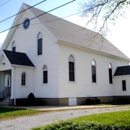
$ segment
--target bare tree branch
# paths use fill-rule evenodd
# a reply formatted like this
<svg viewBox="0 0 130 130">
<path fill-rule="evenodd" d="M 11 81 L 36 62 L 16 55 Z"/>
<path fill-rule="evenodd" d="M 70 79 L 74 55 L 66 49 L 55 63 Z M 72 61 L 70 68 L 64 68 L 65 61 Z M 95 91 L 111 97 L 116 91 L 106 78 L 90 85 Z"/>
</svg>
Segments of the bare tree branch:
<svg viewBox="0 0 130 130">
<path fill-rule="evenodd" d="M 95 21 L 96 28 L 97 26 L 99 16 L 101 20 L 101 16 L 103 18 L 103 22 L 101 27 L 100 25 L 99 32 L 97 33 L 101 33 L 104 30 L 108 31 L 108 25 L 107 27 L 108 21 L 108 20 L 110 21 L 111 20 L 114 24 L 115 19 L 116 19 L 123 14 L 125 9 L 130 5 L 130 0 L 88 0 L 88 2 L 83 4 L 83 8 L 86 10 L 83 14 L 83 16 L 88 16 L 86 15 L 90 14 L 92 15 L 90 19 L 87 21 L 86 26 L 93 21 Z"/>
<path fill-rule="evenodd" d="M 121 4 L 127 0 L 123 0 L 123 1 L 118 2 L 116 6 L 115 7 L 111 12 L 105 19 L 102 26 L 99 31 L 100 32 L 101 32 L 107 22 L 107 19 L 113 14 L 120 4 Z"/>
</svg>

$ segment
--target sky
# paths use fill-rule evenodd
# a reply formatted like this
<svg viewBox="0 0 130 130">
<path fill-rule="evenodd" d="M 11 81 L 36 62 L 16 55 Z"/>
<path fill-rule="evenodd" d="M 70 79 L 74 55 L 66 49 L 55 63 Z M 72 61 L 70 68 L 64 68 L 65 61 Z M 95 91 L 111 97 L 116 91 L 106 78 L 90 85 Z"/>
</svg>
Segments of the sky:
<svg viewBox="0 0 130 130">
<path fill-rule="evenodd" d="M 110 29 L 109 27 L 110 32 L 107 34 L 106 38 L 119 49 L 125 54 L 129 57 L 130 57 L 130 52 L 129 48 L 130 40 L 130 18 L 129 12 L 130 10 L 127 10 L 126 13 L 125 18 L 118 18 L 118 19 L 115 25 L 110 25 Z M 0 21 L 1 21 L 17 13 L 19 10 L 22 4 L 23 2 L 32 6 L 44 0 L 1 0 L 0 3 Z M 56 10 L 51 12 L 50 13 L 57 16 L 62 18 L 69 15 L 74 14 L 81 11 L 82 10 L 80 4 L 81 3 L 83 3 L 83 0 L 77 0 L 74 2 L 70 3 L 70 4 Z M 44 11 L 48 11 L 61 5 L 71 1 L 72 0 L 47 0 L 41 4 L 36 6 L 38 8 Z M 65 19 L 69 21 L 82 26 L 85 27 L 86 25 L 87 18 L 85 18 L 81 17 L 81 14 L 77 14 L 70 17 L 64 18 Z M 0 24 L 0 32 L 6 29 L 10 28 L 13 22 L 15 17 L 1 23 Z M 3 43 L 8 33 L 8 31 L 7 31 L 3 33 L 0 33 L 0 48 Z M 93 29 L 92 24 L 91 26 L 87 26 L 87 28 L 92 29 Z"/>
</svg>

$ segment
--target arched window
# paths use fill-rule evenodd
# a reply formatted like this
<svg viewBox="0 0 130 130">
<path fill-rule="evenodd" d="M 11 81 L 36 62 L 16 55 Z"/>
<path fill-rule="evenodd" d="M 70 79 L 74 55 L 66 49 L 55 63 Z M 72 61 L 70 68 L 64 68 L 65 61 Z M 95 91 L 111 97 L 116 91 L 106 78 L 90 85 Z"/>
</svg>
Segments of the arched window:
<svg viewBox="0 0 130 130">
<path fill-rule="evenodd" d="M 10 87 L 10 75 L 8 74 L 6 74 L 5 79 L 5 85 L 6 87 Z"/>
<path fill-rule="evenodd" d="M 96 64 L 94 60 L 92 60 L 91 69 L 92 67 L 92 82 L 95 83 L 96 83 Z"/>
<path fill-rule="evenodd" d="M 48 83 L 48 70 L 46 65 L 44 65 L 43 70 L 43 83 Z"/>
<path fill-rule="evenodd" d="M 24 71 L 21 76 L 21 85 L 24 86 L 26 85 L 26 73 Z"/>
<path fill-rule="evenodd" d="M 112 84 L 113 83 L 112 78 L 112 66 L 110 62 L 109 67 L 109 71 L 108 69 L 109 75 L 109 83 Z"/>
<path fill-rule="evenodd" d="M 75 81 L 75 61 L 73 56 L 71 55 L 69 58 L 69 81 Z"/>
<path fill-rule="evenodd" d="M 42 36 L 43 38 L 42 33 L 39 33 L 37 37 L 37 53 L 38 55 L 42 55 Z"/>
<path fill-rule="evenodd" d="M 12 44 L 12 51 L 16 52 L 14 51 L 16 51 L 16 43 L 14 41 Z"/>
</svg>

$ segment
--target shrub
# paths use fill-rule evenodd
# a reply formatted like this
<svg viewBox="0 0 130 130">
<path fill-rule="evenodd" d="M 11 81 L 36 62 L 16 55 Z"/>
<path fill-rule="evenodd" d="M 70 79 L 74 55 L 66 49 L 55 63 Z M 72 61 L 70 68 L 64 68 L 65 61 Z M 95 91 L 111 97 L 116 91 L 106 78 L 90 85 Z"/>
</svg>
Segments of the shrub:
<svg viewBox="0 0 130 130">
<path fill-rule="evenodd" d="M 86 99 L 86 105 L 99 104 L 100 104 L 100 99 Z"/>
<path fill-rule="evenodd" d="M 46 126 L 45 128 L 44 126 L 42 130 L 130 130 L 130 127 L 126 126 L 119 126 L 109 125 L 105 125 L 90 123 L 82 123 L 80 124 L 72 122 L 59 122 L 61 123 Z"/>
<path fill-rule="evenodd" d="M 34 100 L 35 98 L 34 94 L 32 93 L 31 92 L 28 96 L 28 100 Z"/>
</svg>

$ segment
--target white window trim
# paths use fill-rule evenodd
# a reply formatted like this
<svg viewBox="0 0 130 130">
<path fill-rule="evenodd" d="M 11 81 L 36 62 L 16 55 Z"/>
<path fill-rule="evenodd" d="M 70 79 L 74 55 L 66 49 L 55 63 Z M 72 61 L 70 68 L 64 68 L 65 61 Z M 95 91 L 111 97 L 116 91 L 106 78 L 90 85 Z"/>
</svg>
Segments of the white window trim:
<svg viewBox="0 0 130 130">
<path fill-rule="evenodd" d="M 5 87 L 9 87 L 11 85 L 11 81 L 10 76 L 9 74 L 6 74 L 5 79 Z M 9 86 L 8 83 L 8 76 L 9 78 Z"/>
<path fill-rule="evenodd" d="M 37 55 L 38 57 L 43 55 L 43 35 L 40 31 L 37 36 Z M 38 55 L 38 40 L 41 39 L 42 39 L 42 54 Z"/>
<path fill-rule="evenodd" d="M 21 86 L 23 87 L 27 87 L 27 73 L 25 72 L 22 72 L 21 77 Z M 22 77 L 23 73 L 25 73 L 25 85 L 22 85 Z"/>
<path fill-rule="evenodd" d="M 75 58 L 73 54 L 70 54 L 68 58 L 68 83 L 76 83 L 76 62 Z M 70 81 L 69 78 L 69 62 L 74 62 L 74 74 L 75 80 L 74 81 Z M 74 61 L 70 60 L 71 55 L 72 56 L 74 60 L 72 60 Z"/>
<path fill-rule="evenodd" d="M 98 84 L 97 79 L 97 65 L 95 59 L 92 59 L 91 62 L 91 83 L 94 84 Z M 95 66 L 96 70 L 96 82 L 92 82 L 92 66 Z"/>
<path fill-rule="evenodd" d="M 49 83 L 49 80 L 48 80 L 49 79 L 48 76 L 50 76 L 48 75 L 48 68 L 47 65 L 45 65 L 43 66 L 43 70 L 42 70 L 42 84 L 47 85 Z M 44 79 L 44 76 L 43 73 L 44 71 L 47 71 L 47 83 L 44 83 L 43 79 Z M 46 68 L 45 67 L 46 67 Z M 45 69 L 44 68 L 45 68 Z"/>
<path fill-rule="evenodd" d="M 127 80 L 126 79 L 122 79 L 121 82 L 121 88 L 122 92 L 127 92 Z M 123 90 L 123 88 L 122 81 L 125 80 L 126 84 L 126 90 Z"/>
</svg>

